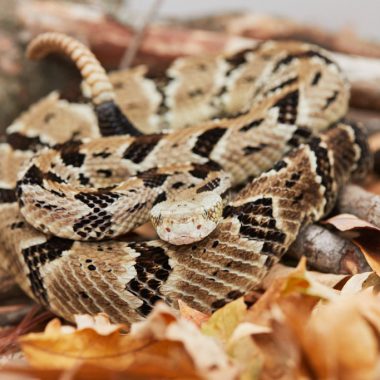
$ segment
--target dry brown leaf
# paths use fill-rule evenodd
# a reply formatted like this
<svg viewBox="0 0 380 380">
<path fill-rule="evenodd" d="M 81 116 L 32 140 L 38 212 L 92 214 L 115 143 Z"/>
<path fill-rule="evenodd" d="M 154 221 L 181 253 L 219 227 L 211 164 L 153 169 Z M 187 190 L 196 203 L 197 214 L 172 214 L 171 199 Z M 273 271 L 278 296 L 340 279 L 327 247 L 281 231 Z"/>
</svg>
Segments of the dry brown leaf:
<svg viewBox="0 0 380 380">
<path fill-rule="evenodd" d="M 355 294 L 366 289 L 371 288 L 375 294 L 380 293 L 380 277 L 374 272 L 367 272 L 354 275 L 345 283 L 341 290 L 341 295 L 346 295 Z"/>
<path fill-rule="evenodd" d="M 235 360 L 243 365 L 243 378 L 248 380 L 253 378 L 268 379 L 302 379 L 306 372 L 302 359 L 302 353 L 291 329 L 285 322 L 284 312 L 290 308 L 296 308 L 298 312 L 297 316 L 299 323 L 305 324 L 313 308 L 320 298 L 314 296 L 314 290 L 319 288 L 315 284 L 311 286 L 307 277 L 304 260 L 299 267 L 284 277 L 277 278 L 264 295 L 248 310 L 245 320 L 235 330 L 231 338 L 229 350 L 230 354 Z M 312 296 L 306 294 L 309 287 L 313 287 Z M 247 357 L 244 345 L 251 356 Z M 250 343 L 246 338 L 250 337 Z"/>
<path fill-rule="evenodd" d="M 378 340 L 380 324 L 380 298 L 367 292 L 351 296 L 343 296 L 317 305 L 311 313 L 304 304 L 302 298 L 295 298 L 286 304 L 286 308 L 279 305 L 273 309 L 280 308 L 280 312 L 273 313 L 270 322 L 272 333 L 252 335 L 252 339 L 259 348 L 263 359 L 263 364 L 260 374 L 260 379 L 302 379 L 311 378 L 336 380 L 341 379 L 370 379 L 379 378 L 379 360 Z"/>
<path fill-rule="evenodd" d="M 247 307 L 244 301 L 243 297 L 229 303 L 220 309 L 215 312 L 206 323 L 202 325 L 202 332 L 207 335 L 217 338 L 223 343 L 227 343 L 233 333 L 235 329 L 244 319 L 246 315 L 247 311 Z"/>
<path fill-rule="evenodd" d="M 325 285 L 331 288 L 340 288 L 341 284 L 346 282 L 352 275 L 340 274 L 328 273 L 324 273 L 316 271 L 308 271 L 309 275 L 323 285 Z M 288 276 L 294 271 L 294 267 L 290 267 L 279 263 L 272 267 L 268 273 L 265 277 L 261 285 L 263 289 L 267 289 L 271 286 L 273 282 L 279 278 L 283 278 Z"/>
<path fill-rule="evenodd" d="M 153 342 L 142 349 L 135 353 L 135 357 L 133 362 L 123 373 L 126 379 L 182 379 L 194 380 L 199 379 L 213 379 L 209 371 L 202 372 L 194 365 L 194 361 L 181 342 L 165 340 Z M 227 376 L 220 379 L 232 379 Z"/>
<path fill-rule="evenodd" d="M 227 347 L 227 351 L 229 355 L 233 360 L 240 368 L 240 373 L 239 380 L 247 380 L 258 379 L 263 365 L 263 361 L 260 350 L 255 343 L 251 338 L 249 334 L 245 336 L 242 336 L 235 340 L 231 340 Z"/>
<path fill-rule="evenodd" d="M 60 321 L 57 319 L 52 320 L 46 327 L 44 333 L 33 333 L 25 335 L 20 338 L 20 343 L 22 350 L 30 364 L 35 368 L 48 369 L 66 369 L 71 368 L 81 362 L 92 363 L 110 367 L 116 370 L 128 367 L 133 361 L 133 352 L 145 346 L 146 342 L 136 340 L 127 335 L 122 335 L 121 331 L 125 326 L 111 324 L 107 316 L 102 314 L 95 317 L 87 316 L 76 316 L 77 328 L 70 326 L 62 326 Z"/>
<path fill-rule="evenodd" d="M 77 328 L 70 326 L 62 326 L 58 318 L 50 322 L 43 333 L 36 333 L 23 336 L 20 340 L 22 349 L 28 361 L 34 369 L 43 371 L 46 376 L 55 371 L 71 371 L 84 366 L 79 372 L 85 374 L 93 370 L 93 366 L 101 366 L 106 373 L 122 374 L 128 378 L 180 379 L 224 379 L 228 380 L 236 378 L 237 370 L 221 347 L 210 337 L 202 335 L 198 327 L 192 322 L 178 316 L 171 308 L 163 304 L 158 304 L 146 321 L 134 324 L 129 335 L 121 334 L 126 326 L 111 324 L 107 316 L 103 314 L 93 317 L 87 315 L 76 316 Z"/>
<path fill-rule="evenodd" d="M 59 379 L 80 380 L 122 380 L 126 379 L 126 373 L 119 372 L 109 369 L 88 364 L 82 364 L 84 365 L 79 365 L 68 370 L 52 369 L 39 369 L 23 366 L 6 366 L 1 369 L 0 380 L 55 380 Z M 135 379 L 134 377 L 128 377 L 129 380 Z M 141 377 L 136 377 L 136 380 L 141 380 Z"/>
<path fill-rule="evenodd" d="M 23 366 L 10 366 L 2 367 L 0 374 L 0 380 L 54 380 L 58 379 L 87 380 L 141 380 L 145 379 L 166 380 L 180 379 L 181 380 L 202 380 L 204 378 L 197 374 L 194 368 L 191 360 L 181 348 L 178 343 L 173 342 L 165 343 L 164 346 L 160 344 L 150 346 L 138 360 L 125 370 L 120 371 L 110 368 L 98 366 L 93 363 L 81 363 L 69 369 L 62 370 L 58 369 L 39 369 Z"/>
<path fill-rule="evenodd" d="M 325 222 L 332 225 L 344 234 L 344 236 L 351 239 L 353 243 L 358 246 L 365 257 L 368 263 L 375 272 L 379 275 L 380 273 L 380 229 L 372 224 L 362 220 L 353 215 L 347 214 L 343 214 L 336 216 L 329 219 Z"/>
<path fill-rule="evenodd" d="M 202 332 L 207 335 L 217 338 L 223 344 L 225 349 L 229 356 L 240 369 L 240 380 L 256 379 L 260 370 L 262 365 L 262 361 L 259 350 L 249 335 L 271 332 L 267 327 L 243 322 L 247 312 L 247 307 L 242 297 L 226 305 L 222 308 L 218 310 L 211 316 L 207 322 L 202 325 Z"/>
<path fill-rule="evenodd" d="M 247 313 L 247 320 L 259 323 L 265 323 L 270 330 L 261 332 L 257 326 L 245 327 L 245 331 L 250 335 L 259 351 L 255 353 L 256 363 L 262 357 L 259 379 L 303 379 L 307 378 L 340 379 L 370 379 L 379 377 L 379 351 L 380 321 L 380 296 L 376 296 L 370 289 L 353 296 L 341 296 L 330 289 L 326 292 L 315 279 L 311 279 L 302 266 L 293 273 L 282 279 L 278 278 L 263 296 Z M 369 288 L 378 283 L 378 279 L 371 279 L 367 273 L 366 278 Z M 316 296 L 319 293 L 324 302 L 310 302 L 310 295 Z M 239 326 L 233 335 L 238 335 Z"/>
<path fill-rule="evenodd" d="M 179 319 L 167 305 L 158 305 L 146 321 L 133 325 L 133 333 L 126 335 L 122 333 L 126 326 L 111 324 L 107 316 L 103 314 L 93 317 L 86 315 L 76 316 L 77 328 L 70 326 L 62 326 L 58 319 L 51 321 L 46 328 L 44 333 L 30 334 L 23 336 L 20 341 L 22 349 L 28 361 L 32 365 L 33 369 L 42 372 L 48 379 L 51 373 L 79 370 L 75 378 L 85 378 L 89 372 L 94 372 L 94 366 L 103 368 L 99 373 L 106 373 L 103 378 L 112 378 L 112 374 L 119 378 L 190 379 L 233 379 L 237 372 L 222 349 L 209 337 L 202 336 L 198 328 L 191 322 L 184 319 Z"/>
<path fill-rule="evenodd" d="M 240 378 L 245 380 L 252 379 L 295 378 L 307 372 L 302 363 L 302 356 L 292 332 L 288 327 L 281 324 L 282 308 L 287 308 L 287 302 L 292 306 L 297 303 L 297 308 L 304 324 L 316 303 L 321 299 L 333 299 L 338 296 L 335 291 L 319 283 L 305 269 L 305 260 L 302 260 L 299 267 L 287 275 L 277 278 L 262 297 L 247 311 L 242 299 L 232 302 L 212 315 L 210 319 L 202 328 L 205 333 L 215 336 L 222 340 L 230 357 L 240 366 L 241 370 Z M 275 318 L 281 318 L 277 322 Z"/>
<path fill-rule="evenodd" d="M 257 379 L 262 370 L 263 364 L 263 355 L 259 348 L 252 338 L 252 335 L 259 336 L 267 336 L 273 332 L 271 328 L 254 324 L 249 322 L 240 322 L 235 329 L 230 338 L 226 346 L 226 349 L 230 357 L 238 364 L 241 369 L 240 380 L 244 380 Z"/>
<path fill-rule="evenodd" d="M 277 263 L 270 269 L 268 273 L 265 277 L 262 282 L 261 287 L 266 290 L 270 287 L 272 286 L 273 282 L 279 279 L 280 278 L 285 278 L 294 271 L 294 267 L 290 267 L 282 264 L 281 263 Z"/>
<path fill-rule="evenodd" d="M 304 305 L 308 305 L 310 309 L 317 303 L 319 299 L 325 299 L 329 300 L 337 297 L 337 293 L 330 288 L 318 282 L 306 269 L 306 259 L 302 258 L 297 268 L 290 272 L 287 276 L 279 277 L 275 279 L 264 294 L 248 311 L 246 318 L 247 321 L 264 326 L 268 326 L 272 318 L 273 310 L 273 306 L 278 303 L 283 305 L 289 302 L 301 302 L 298 298 L 301 298 Z"/>
<path fill-rule="evenodd" d="M 44 370 L 21 366 L 7 366 L 2 368 L 0 374 L 0 380 L 37 380 L 35 379 L 44 380 L 68 379 L 83 380 L 87 379 L 96 380 L 121 380 L 126 377 L 107 369 L 90 365 L 83 365 L 71 370 L 48 369 Z"/>
<path fill-rule="evenodd" d="M 305 325 L 315 305 L 321 300 L 333 300 L 338 297 L 337 292 L 318 282 L 310 272 L 306 271 L 306 260 L 302 259 L 298 267 L 290 272 L 286 271 L 287 275 L 276 277 L 265 293 L 248 311 L 245 320 L 246 322 L 239 325 L 233 334 L 233 338 L 240 337 L 241 341 L 237 340 L 232 346 L 236 361 L 241 362 L 241 357 L 237 354 L 245 351 L 237 350 L 242 343 L 246 345 L 252 354 L 249 362 L 246 358 L 247 366 L 242 374 L 248 379 L 251 374 L 259 370 L 260 379 L 301 379 L 308 375 L 307 366 L 302 359 L 302 352 L 293 330 L 286 321 L 286 316 L 289 311 L 297 310 L 296 320 L 298 325 Z M 252 342 L 250 347 L 246 341 L 245 334 L 250 335 Z"/>
<path fill-rule="evenodd" d="M 202 376 L 207 379 L 217 379 L 224 380 L 236 378 L 238 371 L 236 366 L 234 366 L 221 346 L 211 337 L 202 334 L 198 327 L 192 322 L 183 318 L 178 317 L 176 313 L 168 306 L 162 303 L 158 303 L 146 320 L 132 325 L 131 331 L 131 335 L 134 339 L 141 340 L 165 341 L 181 343 L 192 360 L 195 367 Z"/>
<path fill-rule="evenodd" d="M 312 378 L 307 371 L 298 342 L 289 326 L 283 322 L 278 321 L 274 319 L 271 323 L 272 334 L 262 334 L 252 335 L 252 339 L 260 351 L 260 355 L 262 359 L 262 365 L 259 378 L 265 380 L 272 380 L 307 379 Z M 301 316 L 306 318 L 306 315 Z"/>
<path fill-rule="evenodd" d="M 315 378 L 334 379 L 371 379 L 378 378 L 378 366 L 379 358 L 378 345 L 379 321 L 374 332 L 373 320 L 379 320 L 380 312 L 380 298 L 366 292 L 351 296 L 342 296 L 326 304 L 319 304 L 312 314 L 306 325 L 299 324 L 297 317 L 299 311 L 295 308 L 287 314 L 287 323 L 296 334 L 305 356 L 305 360 L 309 365 Z"/>
<path fill-rule="evenodd" d="M 235 329 L 228 343 L 227 349 L 229 354 L 242 368 L 241 378 L 245 380 L 257 378 L 264 379 L 296 379 L 305 377 L 308 373 L 306 366 L 302 359 L 302 352 L 292 329 L 286 322 L 287 310 L 295 308 L 297 312 L 297 320 L 301 325 L 305 325 L 314 307 L 320 299 L 334 299 L 338 296 L 335 291 L 319 283 L 306 269 L 306 262 L 303 258 L 298 267 L 290 272 L 288 268 L 277 270 L 267 290 L 261 298 L 248 310 L 244 319 Z"/>
<path fill-rule="evenodd" d="M 321 284 L 326 286 L 330 288 L 340 290 L 344 284 L 353 276 L 348 274 L 343 274 L 325 273 L 314 271 L 308 271 L 308 272 L 313 279 Z"/>
<path fill-rule="evenodd" d="M 193 322 L 194 323 L 199 327 L 204 323 L 210 318 L 210 315 L 201 312 L 188 306 L 184 301 L 179 300 L 178 302 L 179 310 L 181 317 Z"/>
<path fill-rule="evenodd" d="M 336 292 L 329 287 L 324 285 L 316 279 L 316 277 L 313 273 L 306 270 L 306 258 L 302 257 L 298 265 L 286 278 L 283 282 L 283 286 L 279 295 L 281 297 L 293 293 L 297 293 L 322 299 L 330 300 L 336 298 Z"/>
</svg>

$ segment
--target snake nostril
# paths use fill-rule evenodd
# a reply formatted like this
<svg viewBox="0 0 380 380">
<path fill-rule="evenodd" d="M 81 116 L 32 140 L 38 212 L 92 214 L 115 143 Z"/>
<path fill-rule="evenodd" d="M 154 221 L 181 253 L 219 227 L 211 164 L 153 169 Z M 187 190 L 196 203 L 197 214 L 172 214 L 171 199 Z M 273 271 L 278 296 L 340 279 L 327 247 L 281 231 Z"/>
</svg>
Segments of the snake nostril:
<svg viewBox="0 0 380 380">
<path fill-rule="evenodd" d="M 202 226 L 200 224 L 196 226 L 197 230 L 201 229 Z"/>
<path fill-rule="evenodd" d="M 167 233 L 171 232 L 171 229 L 169 227 L 167 227 L 165 228 L 166 232 L 169 232 Z"/>
</svg>

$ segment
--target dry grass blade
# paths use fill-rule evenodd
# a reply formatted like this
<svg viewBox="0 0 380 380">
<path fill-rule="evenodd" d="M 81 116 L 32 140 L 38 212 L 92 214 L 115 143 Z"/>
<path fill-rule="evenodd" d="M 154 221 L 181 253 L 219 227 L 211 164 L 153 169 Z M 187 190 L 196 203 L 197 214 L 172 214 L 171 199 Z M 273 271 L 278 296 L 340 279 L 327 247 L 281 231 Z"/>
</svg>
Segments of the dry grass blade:
<svg viewBox="0 0 380 380">
<path fill-rule="evenodd" d="M 18 325 L 14 327 L 9 327 L 4 329 L 0 331 L 0 354 L 8 354 L 16 351 L 19 349 L 19 345 L 18 340 L 20 336 L 29 332 L 38 330 L 46 321 L 52 318 L 53 314 L 49 312 L 42 309 L 38 306 L 31 307 L 31 309 Z"/>
</svg>

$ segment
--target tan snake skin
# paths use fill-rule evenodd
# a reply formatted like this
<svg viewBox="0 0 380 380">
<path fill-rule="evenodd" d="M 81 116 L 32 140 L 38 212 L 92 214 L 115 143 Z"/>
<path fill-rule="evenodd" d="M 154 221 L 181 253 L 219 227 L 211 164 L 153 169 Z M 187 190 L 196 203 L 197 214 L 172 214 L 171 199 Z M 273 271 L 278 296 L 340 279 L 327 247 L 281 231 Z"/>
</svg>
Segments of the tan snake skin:
<svg viewBox="0 0 380 380">
<path fill-rule="evenodd" d="M 295 43 L 267 42 L 250 51 L 241 52 L 229 57 L 181 59 L 173 64 L 165 78 L 149 79 L 141 76 L 141 68 L 133 74 L 125 74 L 125 81 L 118 89 L 135 88 L 136 100 L 122 129 L 137 127 L 144 131 L 159 130 L 170 127 L 179 131 L 142 136 L 122 136 L 117 127 L 113 137 L 113 122 L 105 126 L 104 105 L 120 118 L 112 103 L 114 99 L 94 90 L 94 83 L 107 83 L 107 77 L 97 69 L 98 76 L 87 75 L 93 82 L 84 85 L 93 98 L 101 135 L 93 126 L 93 115 L 75 105 L 67 105 L 49 96 L 7 129 L 7 142 L 0 146 L 1 211 L 0 222 L 1 257 L 4 267 L 13 273 L 24 290 L 38 302 L 70 321 L 75 313 L 107 312 L 114 321 L 133 322 L 147 315 L 156 301 L 161 300 L 176 306 L 179 299 L 202 311 L 214 310 L 257 286 L 270 268 L 286 251 L 304 224 L 318 220 L 331 210 L 340 187 L 350 179 L 351 173 L 364 174 L 369 165 L 369 152 L 363 133 L 358 127 L 339 123 L 316 138 L 309 131 L 319 132 L 340 119 L 346 112 L 349 93 L 345 78 L 326 52 L 314 46 Z M 176 247 L 162 241 L 132 242 L 101 239 L 114 237 L 146 221 L 150 207 L 179 186 L 178 182 L 211 185 L 208 176 L 220 169 L 231 176 L 233 184 L 249 183 L 224 207 L 222 222 L 210 236 L 195 244 Z M 116 231 L 123 224 L 116 216 L 115 199 L 119 201 L 122 190 L 116 187 L 128 176 L 137 190 L 126 201 L 131 217 L 126 228 Z M 68 51 L 71 39 L 61 44 L 62 35 L 51 34 L 40 37 L 32 46 L 31 51 L 55 50 Z M 70 54 L 76 62 L 87 53 L 76 44 Z M 190 169 L 173 175 L 173 165 L 188 165 Z M 155 91 L 162 97 L 155 107 L 149 101 Z M 55 210 L 64 206 L 66 214 L 63 222 Z M 98 242 L 73 241 L 74 238 L 103 240 Z M 198 124 L 202 119 L 229 117 Z M 65 227 L 80 223 L 66 235 Z M 59 118 L 63 119 L 66 130 L 58 127 Z M 81 203 L 70 205 L 70 196 Z M 190 80 L 206 73 L 204 80 Z M 120 93 L 115 97 L 122 108 Z M 112 94 L 110 86 L 100 87 Z M 80 207 L 85 211 L 79 222 Z M 70 214 L 76 221 L 67 222 Z M 17 175 L 20 179 L 15 194 Z M 18 203 L 27 222 L 20 214 Z M 29 223 L 43 231 L 36 230 Z"/>
</svg>

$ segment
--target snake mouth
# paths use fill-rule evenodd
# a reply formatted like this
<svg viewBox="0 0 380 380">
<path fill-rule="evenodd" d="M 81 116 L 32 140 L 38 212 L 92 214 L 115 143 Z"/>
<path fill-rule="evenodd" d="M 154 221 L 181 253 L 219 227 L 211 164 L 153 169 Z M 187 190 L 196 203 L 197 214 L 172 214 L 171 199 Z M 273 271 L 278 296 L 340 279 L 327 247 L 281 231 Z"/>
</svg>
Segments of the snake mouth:
<svg viewBox="0 0 380 380">
<path fill-rule="evenodd" d="M 161 237 L 159 233 L 159 237 L 163 240 L 173 245 L 179 246 L 180 245 L 187 245 L 195 243 L 200 241 L 204 239 L 207 235 L 199 234 L 185 234 L 181 235 L 165 234 L 166 235 Z"/>
<path fill-rule="evenodd" d="M 178 236 L 174 238 L 170 238 L 166 240 L 171 244 L 176 245 L 188 245 L 199 241 L 203 239 L 203 237 L 197 237 L 186 235 L 182 235 L 184 236 Z"/>
</svg>

